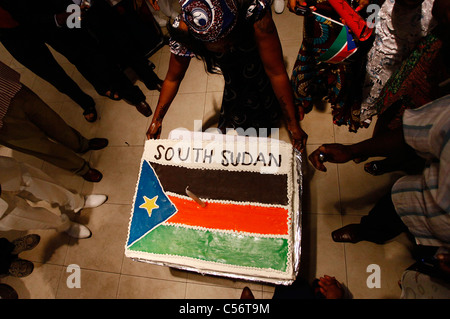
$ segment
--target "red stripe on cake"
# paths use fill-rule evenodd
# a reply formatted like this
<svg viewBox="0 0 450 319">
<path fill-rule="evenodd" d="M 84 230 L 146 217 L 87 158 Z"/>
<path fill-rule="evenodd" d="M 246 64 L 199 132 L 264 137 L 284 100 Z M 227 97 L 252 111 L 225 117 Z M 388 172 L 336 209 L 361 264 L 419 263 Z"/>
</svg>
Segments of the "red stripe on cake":
<svg viewBox="0 0 450 319">
<path fill-rule="evenodd" d="M 205 208 L 200 207 L 197 203 L 189 199 L 185 199 L 173 196 L 168 196 L 172 202 L 177 207 L 178 212 L 165 222 L 168 224 L 178 224 L 224 230 L 236 231 L 254 233 L 269 235 L 288 235 L 288 212 L 287 208 L 273 207 L 265 207 L 249 205 L 230 204 L 207 202 Z"/>
</svg>

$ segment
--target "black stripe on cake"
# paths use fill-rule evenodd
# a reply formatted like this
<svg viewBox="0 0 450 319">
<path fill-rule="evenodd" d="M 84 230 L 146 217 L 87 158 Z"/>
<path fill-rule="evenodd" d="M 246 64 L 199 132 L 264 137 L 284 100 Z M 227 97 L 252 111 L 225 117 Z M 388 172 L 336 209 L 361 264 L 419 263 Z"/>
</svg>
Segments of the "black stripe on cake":
<svg viewBox="0 0 450 319">
<path fill-rule="evenodd" d="M 195 169 L 169 165 L 165 165 L 151 162 L 164 190 L 182 195 L 186 195 L 185 191 L 186 187 L 200 198 L 249 202 L 256 202 L 268 204 L 288 205 L 287 186 L 287 174 L 262 174 L 254 172 L 200 169 Z"/>
</svg>

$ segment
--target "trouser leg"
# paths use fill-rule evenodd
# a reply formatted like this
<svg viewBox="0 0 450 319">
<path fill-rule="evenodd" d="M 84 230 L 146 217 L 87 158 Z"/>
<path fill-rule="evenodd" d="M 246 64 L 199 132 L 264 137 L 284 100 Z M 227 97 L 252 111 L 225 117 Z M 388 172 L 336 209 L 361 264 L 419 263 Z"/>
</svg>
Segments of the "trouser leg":
<svg viewBox="0 0 450 319">
<path fill-rule="evenodd" d="M 27 201 L 17 196 L 11 195 L 6 192 L 1 196 L 9 205 L 8 209 L 0 220 L 0 230 L 17 230 L 21 231 L 53 229 L 59 232 L 65 231 L 70 228 L 71 222 L 67 215 L 58 215 L 42 207 L 33 207 L 29 205 Z"/>
<path fill-rule="evenodd" d="M 86 110 L 95 106 L 95 102 L 90 96 L 83 92 L 76 82 L 71 78 L 57 62 L 44 42 L 39 38 L 34 38 L 32 34 L 28 34 L 20 27 L 11 30 L 3 29 L 0 37 L 0 41 L 16 60 L 22 64 L 28 69 L 55 87 L 59 91 L 68 96 L 82 108 Z"/>
<path fill-rule="evenodd" d="M 362 228 L 361 232 L 365 240 L 377 243 L 383 243 L 395 237 L 401 233 L 407 231 L 407 228 L 401 220 L 396 211 L 389 192 L 378 201 L 368 215 L 361 218 L 360 224 Z"/>
<path fill-rule="evenodd" d="M 78 193 L 74 193 L 62 186 L 51 177 L 40 170 L 27 164 L 23 163 L 21 164 L 23 172 L 22 178 L 25 185 L 22 190 L 32 195 L 36 198 L 47 202 L 51 204 L 54 204 L 72 211 L 81 209 L 84 205 L 84 197 Z"/>
<path fill-rule="evenodd" d="M 25 87 L 13 98 L 7 113 L 3 120 L 3 127 L 0 131 L 0 143 L 13 149 L 35 156 L 48 162 L 54 165 L 80 175 L 85 174 L 89 169 L 89 165 L 83 158 L 76 154 L 76 152 L 85 152 L 88 148 L 88 140 L 71 127 L 66 124 L 63 119 L 46 104 L 35 94 Z M 56 142 L 51 141 L 50 138 Z"/>
<path fill-rule="evenodd" d="M 11 255 L 12 252 L 14 248 L 14 245 L 5 238 L 0 238 L 0 275 L 7 274 L 10 267 L 12 261 L 15 256 Z"/>
</svg>

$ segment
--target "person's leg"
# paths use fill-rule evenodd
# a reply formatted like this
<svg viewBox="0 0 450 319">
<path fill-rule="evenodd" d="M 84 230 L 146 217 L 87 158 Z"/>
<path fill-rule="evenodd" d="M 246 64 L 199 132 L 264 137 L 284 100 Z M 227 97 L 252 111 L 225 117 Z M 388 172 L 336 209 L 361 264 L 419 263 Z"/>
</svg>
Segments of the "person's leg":
<svg viewBox="0 0 450 319">
<path fill-rule="evenodd" d="M 0 220 L 0 231 L 16 230 L 25 231 L 38 229 L 47 230 L 53 229 L 59 232 L 65 232 L 70 236 L 76 238 L 89 238 L 91 235 L 91 231 L 85 226 L 71 221 L 68 216 L 64 214 L 58 215 L 42 207 L 31 207 L 26 200 L 12 194 L 6 192 L 2 195 L 2 199 L 8 203 L 8 209 Z"/>
<path fill-rule="evenodd" d="M 9 207 L 0 220 L 0 229 L 5 231 L 10 230 L 28 231 L 29 230 L 40 230 L 53 229 L 59 232 L 65 231 L 70 228 L 71 222 L 69 218 L 65 215 L 58 215 L 42 207 L 33 207 L 29 205 L 27 201 L 17 196 L 4 192 L 1 197 L 8 203 Z"/>
<path fill-rule="evenodd" d="M 347 242 L 356 243 L 363 240 L 373 242 L 378 244 L 382 244 L 403 232 L 407 232 L 408 230 L 397 214 L 391 198 L 391 194 L 389 193 L 380 199 L 367 215 L 361 218 L 360 224 L 350 224 L 343 227 L 332 232 L 332 237 L 335 242 Z"/>
<path fill-rule="evenodd" d="M 14 245 L 5 238 L 0 238 L 0 275 L 2 275 L 7 274 L 14 256 L 12 254 L 13 248 L 14 250 Z"/>
<path fill-rule="evenodd" d="M 85 201 L 83 196 L 77 193 L 73 193 L 61 185 L 51 177 L 41 170 L 24 163 L 21 163 L 23 174 L 22 178 L 26 185 L 22 190 L 32 195 L 36 198 L 52 204 L 56 204 L 61 207 L 64 207 L 69 210 L 74 211 L 80 211 L 84 206 Z"/>
<path fill-rule="evenodd" d="M 76 82 L 71 79 L 55 59 L 46 45 L 39 37 L 35 37 L 28 31 L 21 27 L 9 30 L 2 30 L 0 40 L 5 47 L 15 59 L 31 71 L 54 86 L 57 90 L 68 96 L 84 110 L 88 111 L 95 108 L 95 102 L 90 96 L 83 92 Z"/>
<path fill-rule="evenodd" d="M 390 192 L 380 199 L 369 213 L 368 215 L 362 217 L 360 224 L 362 228 L 363 236 L 365 240 L 377 243 L 383 243 L 395 237 L 401 233 L 408 230 L 398 215 L 393 204 Z"/>
<path fill-rule="evenodd" d="M 83 152 L 89 149 L 89 141 L 82 136 L 75 130 L 66 124 L 59 115 L 55 112 L 30 90 L 24 87 L 16 96 L 12 101 L 7 113 L 3 120 L 4 124 L 0 132 L 0 144 L 37 157 L 46 161 L 54 165 L 80 175 L 86 174 L 89 170 L 89 164 L 81 157 L 74 152 Z M 52 142 L 49 138 L 56 140 L 58 143 Z"/>
</svg>

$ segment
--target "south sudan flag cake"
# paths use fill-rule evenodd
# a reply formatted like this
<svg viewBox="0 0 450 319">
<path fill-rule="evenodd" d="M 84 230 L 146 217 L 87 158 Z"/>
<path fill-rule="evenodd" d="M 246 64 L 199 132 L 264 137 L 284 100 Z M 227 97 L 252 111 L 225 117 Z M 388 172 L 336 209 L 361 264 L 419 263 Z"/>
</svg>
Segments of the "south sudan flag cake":
<svg viewBox="0 0 450 319">
<path fill-rule="evenodd" d="M 146 142 L 133 204 L 126 247 L 126 256 L 138 260 L 191 270 L 203 273 L 248 278 L 265 281 L 290 281 L 295 278 L 294 253 L 295 238 L 293 229 L 295 225 L 299 202 L 295 183 L 296 175 L 292 145 L 279 141 L 256 139 L 251 142 L 229 142 L 182 140 L 150 140 Z"/>
</svg>

